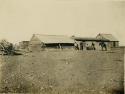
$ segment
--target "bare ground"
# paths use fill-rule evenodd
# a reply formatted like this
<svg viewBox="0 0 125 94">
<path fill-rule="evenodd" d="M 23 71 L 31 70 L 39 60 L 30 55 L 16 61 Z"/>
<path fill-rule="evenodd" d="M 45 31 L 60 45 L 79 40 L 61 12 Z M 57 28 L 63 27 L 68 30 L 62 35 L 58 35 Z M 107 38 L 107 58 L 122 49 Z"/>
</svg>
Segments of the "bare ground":
<svg viewBox="0 0 125 94">
<path fill-rule="evenodd" d="M 124 66 L 124 51 L 121 49 L 115 49 L 117 50 L 109 51 L 49 51 L 51 52 L 46 51 L 30 53 L 24 54 L 26 55 L 16 56 L 1 56 L 0 62 L 1 66 L 0 73 L 1 74 L 0 79 L 0 92 L 3 93 L 32 93 L 37 94 L 35 93 L 48 94 L 123 94 Z"/>
</svg>

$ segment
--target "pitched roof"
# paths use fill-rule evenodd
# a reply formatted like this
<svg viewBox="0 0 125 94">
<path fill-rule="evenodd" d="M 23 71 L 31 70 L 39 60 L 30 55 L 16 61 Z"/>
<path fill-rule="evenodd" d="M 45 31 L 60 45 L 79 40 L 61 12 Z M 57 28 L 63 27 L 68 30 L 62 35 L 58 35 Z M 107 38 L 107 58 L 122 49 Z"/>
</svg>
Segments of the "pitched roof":
<svg viewBox="0 0 125 94">
<path fill-rule="evenodd" d="M 110 41 L 119 41 L 111 34 L 98 34 L 97 37 L 100 36 L 101 36 L 102 39 L 106 39 Z"/>
<path fill-rule="evenodd" d="M 61 35 L 48 35 L 38 34 L 34 34 L 34 36 L 35 36 L 42 42 L 47 43 L 45 44 L 54 43 L 74 43 L 74 40 L 67 36 Z"/>
<path fill-rule="evenodd" d="M 88 37 L 84 38 L 86 37 L 71 37 L 74 39 L 78 41 L 110 41 L 106 39 L 100 39 Z"/>
</svg>

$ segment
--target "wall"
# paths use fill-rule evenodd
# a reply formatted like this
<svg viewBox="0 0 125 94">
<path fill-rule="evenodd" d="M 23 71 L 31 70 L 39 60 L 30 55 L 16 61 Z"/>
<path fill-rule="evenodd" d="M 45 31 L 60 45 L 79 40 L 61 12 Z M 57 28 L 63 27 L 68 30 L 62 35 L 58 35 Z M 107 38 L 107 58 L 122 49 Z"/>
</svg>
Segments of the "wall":
<svg viewBox="0 0 125 94">
<path fill-rule="evenodd" d="M 23 41 L 19 43 L 19 48 L 22 49 L 27 49 L 29 44 L 29 41 Z"/>
<path fill-rule="evenodd" d="M 30 41 L 28 46 L 28 50 L 31 51 L 40 51 L 41 49 L 41 42 L 37 37 L 33 35 L 33 36 Z"/>
</svg>

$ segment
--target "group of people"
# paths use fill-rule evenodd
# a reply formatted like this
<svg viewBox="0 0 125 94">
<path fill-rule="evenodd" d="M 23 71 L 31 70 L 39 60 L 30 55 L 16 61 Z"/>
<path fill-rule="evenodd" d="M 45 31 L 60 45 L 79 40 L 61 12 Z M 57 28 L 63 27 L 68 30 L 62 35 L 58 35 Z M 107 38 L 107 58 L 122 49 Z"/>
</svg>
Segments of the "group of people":
<svg viewBox="0 0 125 94">
<path fill-rule="evenodd" d="M 81 41 L 77 42 L 74 42 L 74 46 L 75 50 L 96 50 L 97 46 L 94 42 L 89 43 Z M 106 51 L 107 50 L 107 46 L 105 42 L 101 41 L 103 42 L 99 42 L 99 46 L 100 46 L 102 51 L 105 50 Z M 60 44 L 56 45 L 52 45 L 54 46 L 50 45 L 48 47 L 50 46 L 54 48 L 63 49 L 63 46 Z M 47 46 L 47 44 L 46 46 L 43 42 L 41 46 L 44 50 L 46 48 Z"/>
<path fill-rule="evenodd" d="M 96 50 L 95 43 L 94 42 L 90 43 L 92 44 L 90 45 L 86 43 L 81 41 L 82 42 L 77 43 L 76 41 L 74 44 L 75 51 L 76 50 L 85 50 L 83 49 L 90 50 Z M 99 45 L 100 46 L 102 50 L 107 50 L 107 46 L 104 42 L 100 42 Z"/>
<path fill-rule="evenodd" d="M 95 45 L 92 41 L 92 43 L 90 47 L 87 43 L 83 42 L 81 42 L 79 43 L 75 42 L 74 45 L 75 49 L 78 50 L 85 50 L 83 49 L 90 50 L 96 50 Z"/>
<path fill-rule="evenodd" d="M 101 46 L 102 52 L 103 50 L 107 51 L 107 44 L 106 46 L 105 42 L 101 42 L 100 41 L 99 46 Z"/>
</svg>

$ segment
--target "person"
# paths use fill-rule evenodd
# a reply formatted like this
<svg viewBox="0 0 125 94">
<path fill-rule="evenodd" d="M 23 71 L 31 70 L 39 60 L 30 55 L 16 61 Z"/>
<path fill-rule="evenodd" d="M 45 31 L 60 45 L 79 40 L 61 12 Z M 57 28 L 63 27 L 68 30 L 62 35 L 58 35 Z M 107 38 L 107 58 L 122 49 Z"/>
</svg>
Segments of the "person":
<svg viewBox="0 0 125 94">
<path fill-rule="evenodd" d="M 75 50 L 79 50 L 78 45 L 75 41 L 74 46 Z"/>
<path fill-rule="evenodd" d="M 83 50 L 83 42 L 81 40 L 80 45 L 80 50 Z"/>
<path fill-rule="evenodd" d="M 107 46 L 105 42 L 104 45 L 105 51 L 107 51 Z"/>
<path fill-rule="evenodd" d="M 95 45 L 92 41 L 92 50 L 96 50 Z"/>
<path fill-rule="evenodd" d="M 42 42 L 41 45 L 42 51 L 45 50 L 46 46 L 45 43 Z"/>
<path fill-rule="evenodd" d="M 107 51 L 107 46 L 104 42 L 100 42 L 99 45 L 100 47 L 101 45 L 102 51 L 103 51 L 105 47 L 105 51 Z"/>
<path fill-rule="evenodd" d="M 61 49 L 62 51 L 63 48 L 61 44 L 59 44 L 59 49 Z"/>
<path fill-rule="evenodd" d="M 86 44 L 86 50 L 89 50 L 89 46 L 90 45 Z"/>
</svg>

